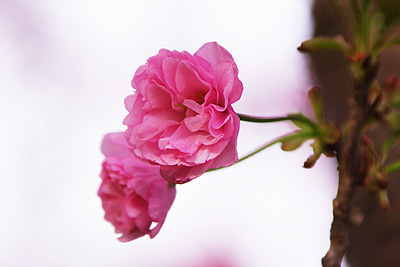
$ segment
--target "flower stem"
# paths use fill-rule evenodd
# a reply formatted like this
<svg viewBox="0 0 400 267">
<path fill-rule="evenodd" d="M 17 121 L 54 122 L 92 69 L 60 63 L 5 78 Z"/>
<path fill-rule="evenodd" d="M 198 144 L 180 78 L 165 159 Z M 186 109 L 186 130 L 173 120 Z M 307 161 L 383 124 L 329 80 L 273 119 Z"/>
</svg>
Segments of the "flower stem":
<svg viewBox="0 0 400 267">
<path fill-rule="evenodd" d="M 306 132 L 307 133 L 303 133 L 293 132 L 295 133 L 290 133 L 269 142 L 257 149 L 252 152 L 241 158 L 236 162 L 235 161 L 234 165 L 239 163 L 251 157 L 268 148 L 278 143 L 280 143 L 291 140 L 294 138 L 299 138 L 297 137 L 301 136 L 309 138 L 313 138 L 311 137 L 313 136 Z M 211 169 L 210 169 L 205 172 L 210 172 L 212 171 L 221 169 L 226 167 L 219 167 L 221 168 Z"/>
<path fill-rule="evenodd" d="M 293 114 L 287 115 L 289 116 L 275 117 L 263 117 L 253 116 L 237 113 L 241 121 L 251 122 L 258 123 L 263 123 L 278 122 L 285 121 L 300 122 L 305 123 L 314 128 L 315 124 L 315 123 L 301 113 Z"/>
<path fill-rule="evenodd" d="M 276 139 L 266 144 L 252 152 L 245 156 L 239 159 L 235 164 L 239 163 L 257 154 L 265 149 L 274 145 L 275 144 L 280 142 L 280 139 Z"/>
<path fill-rule="evenodd" d="M 237 113 L 241 121 L 251 122 L 262 123 L 276 122 L 285 121 L 291 120 L 291 118 L 289 116 L 285 117 L 259 117 L 246 115 Z"/>
<path fill-rule="evenodd" d="M 279 142 L 281 140 L 277 139 L 266 144 L 252 152 L 245 156 L 241 158 L 232 165 L 238 164 L 238 163 L 243 161 L 253 156 L 267 148 Z M 226 167 L 219 167 L 221 168 L 210 169 L 205 172 L 209 172 L 221 169 Z"/>
</svg>

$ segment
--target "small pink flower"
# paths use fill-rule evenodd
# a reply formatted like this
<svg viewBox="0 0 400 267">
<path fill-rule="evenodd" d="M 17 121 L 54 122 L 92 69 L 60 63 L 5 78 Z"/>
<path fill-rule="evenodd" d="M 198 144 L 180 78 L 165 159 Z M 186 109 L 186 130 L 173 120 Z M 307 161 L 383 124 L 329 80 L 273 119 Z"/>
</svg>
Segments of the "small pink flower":
<svg viewBox="0 0 400 267">
<path fill-rule="evenodd" d="M 176 195 L 176 190 L 174 185 L 167 182 L 160 176 L 159 170 L 159 166 L 151 165 L 140 160 L 132 154 L 130 146 L 126 142 L 125 135 L 121 132 L 108 134 L 103 138 L 102 151 L 106 158 L 103 162 L 101 174 L 102 182 L 98 191 L 98 194 L 102 202 L 102 206 L 105 211 L 105 219 L 111 223 L 115 228 L 116 233 L 122 234 L 119 240 L 123 242 L 127 242 L 148 234 L 152 239 L 156 236 L 160 230 L 163 224 Z M 158 224 L 152 230 L 150 228 L 153 222 Z"/>
<path fill-rule="evenodd" d="M 177 183 L 184 183 L 199 176 L 209 169 L 229 166 L 237 161 L 237 139 L 239 128 L 239 119 L 232 108 L 231 104 L 239 100 L 243 89 L 242 84 L 238 78 L 238 69 L 231 55 L 223 47 L 214 42 L 203 45 L 193 56 L 187 52 L 170 51 L 165 49 L 160 50 L 158 54 L 148 59 L 146 64 L 138 68 L 132 81 L 132 87 L 137 91 L 125 99 L 125 105 L 129 113 L 124 120 L 124 124 L 129 126 L 124 135 L 132 146 L 134 154 L 151 163 L 161 165 L 161 174 L 167 181 Z"/>
</svg>

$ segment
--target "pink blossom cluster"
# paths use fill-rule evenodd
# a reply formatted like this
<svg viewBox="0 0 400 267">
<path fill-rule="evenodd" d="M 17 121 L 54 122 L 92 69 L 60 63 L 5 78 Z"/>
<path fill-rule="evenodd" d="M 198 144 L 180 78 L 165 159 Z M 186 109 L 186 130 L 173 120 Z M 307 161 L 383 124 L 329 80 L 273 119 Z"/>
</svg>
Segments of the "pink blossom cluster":
<svg viewBox="0 0 400 267">
<path fill-rule="evenodd" d="M 215 42 L 204 44 L 195 54 L 161 49 L 157 55 L 149 58 L 146 64 L 138 68 L 132 80 L 132 87 L 136 90 L 124 100 L 128 113 L 123 122 L 127 127 L 126 133 L 113 133 L 105 136 L 102 146 L 102 151 L 106 158 L 103 163 L 101 175 L 102 181 L 98 194 L 101 198 L 106 220 L 112 223 L 117 233 L 121 233 L 120 241 L 129 241 L 147 234 L 153 238 L 160 229 L 173 202 L 176 193 L 175 184 L 187 183 L 210 169 L 230 166 L 237 161 L 237 140 L 239 128 L 239 119 L 231 105 L 240 99 L 243 87 L 238 77 L 238 69 L 230 53 Z M 151 230 L 152 223 L 158 224 Z"/>
</svg>

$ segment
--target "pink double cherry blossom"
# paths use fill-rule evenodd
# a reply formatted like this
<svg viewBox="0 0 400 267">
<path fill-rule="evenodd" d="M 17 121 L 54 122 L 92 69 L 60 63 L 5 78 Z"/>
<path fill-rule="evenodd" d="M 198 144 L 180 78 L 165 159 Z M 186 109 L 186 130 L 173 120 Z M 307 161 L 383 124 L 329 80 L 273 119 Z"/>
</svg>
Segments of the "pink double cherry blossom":
<svg viewBox="0 0 400 267">
<path fill-rule="evenodd" d="M 132 87 L 137 91 L 125 99 L 125 106 L 129 113 L 124 120 L 124 124 L 128 127 L 124 134 L 132 148 L 133 153 L 140 158 L 152 164 L 160 165 L 160 171 L 163 178 L 171 183 L 185 183 L 199 176 L 209 169 L 231 166 L 238 160 L 236 145 L 240 122 L 232 107 L 232 103 L 238 101 L 243 91 L 243 86 L 238 77 L 238 69 L 230 53 L 215 42 L 204 44 L 193 56 L 187 52 L 170 51 L 165 49 L 160 50 L 158 54 L 148 59 L 147 63 L 137 69 L 132 81 Z"/>
<path fill-rule="evenodd" d="M 115 227 L 115 232 L 121 234 L 120 241 L 127 242 L 147 234 L 152 238 L 158 234 L 176 195 L 175 183 L 185 183 L 199 176 L 209 169 L 230 166 L 238 160 L 236 147 L 239 128 L 239 118 L 235 113 L 231 105 L 241 97 L 243 87 L 238 78 L 238 69 L 231 55 L 223 48 L 214 42 L 204 44 L 193 56 L 187 52 L 170 51 L 162 48 L 157 55 L 148 59 L 146 64 L 138 68 L 132 81 L 132 87 L 137 91 L 125 99 L 125 105 L 129 113 L 123 121 L 128 128 L 125 132 L 107 134 L 103 139 L 102 152 L 106 158 L 103 162 L 101 174 L 102 182 L 98 191 L 105 214 L 105 219 Z"/>
<path fill-rule="evenodd" d="M 121 133 L 110 133 L 105 136 L 102 143 L 102 151 L 106 158 L 103 162 L 101 174 L 102 182 L 98 191 L 98 194 L 101 199 L 103 208 L 105 212 L 105 219 L 111 223 L 115 228 L 116 233 L 121 234 L 120 241 L 125 242 L 133 240 L 147 234 L 152 238 L 156 236 L 160 230 L 166 218 L 168 212 L 174 200 L 176 193 L 175 185 L 167 182 L 160 175 L 159 171 L 160 167 L 146 163 L 142 161 L 132 154 L 131 148 L 127 143 L 122 131 Z M 153 223 L 158 225 L 153 227 Z"/>
</svg>

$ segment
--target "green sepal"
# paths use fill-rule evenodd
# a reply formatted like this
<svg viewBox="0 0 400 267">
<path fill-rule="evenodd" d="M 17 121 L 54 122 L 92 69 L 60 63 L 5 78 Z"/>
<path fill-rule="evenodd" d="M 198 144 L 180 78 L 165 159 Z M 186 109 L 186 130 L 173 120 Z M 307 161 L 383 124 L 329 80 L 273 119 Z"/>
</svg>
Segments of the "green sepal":
<svg viewBox="0 0 400 267">
<path fill-rule="evenodd" d="M 308 93 L 308 97 L 313 109 L 315 117 L 318 123 L 319 124 L 323 122 L 323 115 L 324 105 L 323 96 L 322 92 L 320 88 L 316 86 L 313 86 Z"/>
<path fill-rule="evenodd" d="M 400 129 L 400 113 L 395 110 L 393 110 L 388 114 L 387 114 L 385 118 L 386 118 L 387 123 L 389 124 L 392 129 Z"/>
<path fill-rule="evenodd" d="M 399 160 L 390 163 L 384 166 L 387 173 L 389 174 L 400 171 L 400 159 L 397 159 Z"/>
<path fill-rule="evenodd" d="M 388 40 L 376 48 L 375 48 L 373 53 L 378 56 L 379 55 L 384 51 L 389 48 L 395 46 L 399 46 L 400 44 L 400 36 L 396 36 Z"/>
<path fill-rule="evenodd" d="M 306 168 L 312 168 L 320 157 L 322 155 L 320 154 L 314 154 L 310 156 L 304 163 L 303 167 Z"/>
<path fill-rule="evenodd" d="M 300 147 L 304 142 L 304 140 L 299 138 L 293 138 L 295 139 L 284 141 L 281 145 L 281 149 L 284 151 L 293 151 Z"/>
<path fill-rule="evenodd" d="M 281 142 L 281 149 L 284 151 L 292 151 L 300 147 L 303 143 L 311 138 L 312 138 L 312 133 L 307 132 L 302 130 L 298 130 L 300 131 L 297 131 L 293 134 L 286 136 L 285 136 L 280 140 Z"/>
<path fill-rule="evenodd" d="M 350 50 L 351 46 L 344 40 L 342 36 L 336 36 L 334 37 L 316 37 L 303 42 L 298 49 L 301 52 L 306 52 L 304 53 L 311 52 L 329 50 L 334 50 L 341 51 L 345 53 L 346 53 Z"/>
<path fill-rule="evenodd" d="M 323 151 L 324 147 L 324 145 L 318 140 L 316 140 L 313 144 L 312 146 L 313 150 L 314 153 L 305 161 L 303 167 L 306 168 L 312 168 L 320 157 Z"/>
<path fill-rule="evenodd" d="M 317 128 L 317 125 L 310 119 L 303 114 L 301 113 L 293 113 L 288 115 L 289 118 L 293 118 L 291 121 L 294 125 L 303 130 L 306 131 L 314 132 Z"/>
<path fill-rule="evenodd" d="M 399 141 L 400 143 L 400 131 L 396 132 L 394 132 L 387 136 L 384 141 L 382 147 L 382 161 L 386 161 L 385 160 L 390 149 L 392 149 Z"/>
<path fill-rule="evenodd" d="M 323 124 L 319 125 L 319 129 L 321 136 L 322 141 L 326 144 L 334 144 L 339 140 L 340 136 L 340 130 L 336 125 L 332 124 L 322 123 Z"/>
<path fill-rule="evenodd" d="M 369 24 L 370 22 L 370 28 L 368 44 L 369 50 L 373 49 L 379 44 L 382 39 L 382 37 L 386 31 L 385 26 L 385 18 L 384 14 L 380 13 L 373 13 L 372 15 L 371 13 Z"/>
</svg>

